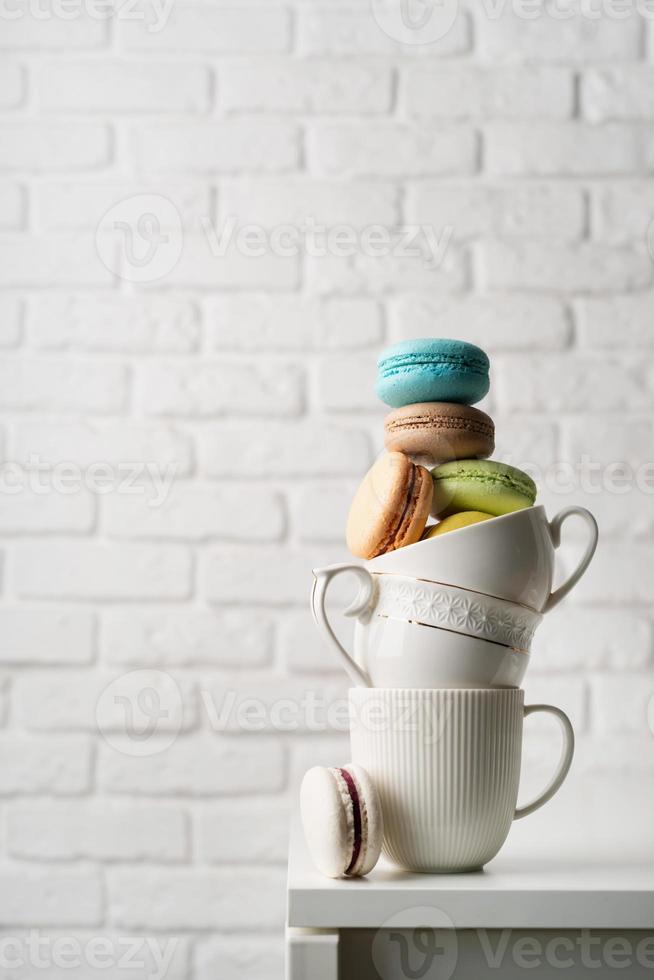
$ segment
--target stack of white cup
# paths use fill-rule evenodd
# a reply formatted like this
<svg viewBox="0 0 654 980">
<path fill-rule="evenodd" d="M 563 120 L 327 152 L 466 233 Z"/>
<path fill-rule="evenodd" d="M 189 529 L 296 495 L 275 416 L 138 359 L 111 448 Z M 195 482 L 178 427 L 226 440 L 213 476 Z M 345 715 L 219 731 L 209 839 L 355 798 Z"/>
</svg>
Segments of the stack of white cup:
<svg viewBox="0 0 654 980">
<path fill-rule="evenodd" d="M 573 728 L 563 712 L 546 704 L 525 708 L 521 684 L 528 665 L 532 637 L 542 619 L 577 583 L 593 558 L 598 536 L 596 521 L 586 509 L 569 507 L 549 522 L 542 506 L 525 509 L 384 554 L 362 565 L 346 564 L 315 570 L 312 612 L 356 687 L 350 692 L 352 760 L 367 769 L 380 795 L 384 817 L 384 851 L 402 869 L 430 872 L 468 871 L 483 866 L 500 850 L 513 820 L 532 812 L 552 797 L 567 775 L 574 749 Z M 537 710 L 549 711 L 561 722 L 565 745 L 557 771 L 545 791 L 530 804 L 516 810 L 521 758 L 523 716 Z M 335 576 L 348 572 L 356 574 L 360 591 L 344 615 L 356 618 L 353 657 L 344 649 L 332 629 L 325 608 L 326 591 Z M 591 535 L 578 567 L 556 591 L 551 591 L 563 521 L 574 514 L 584 519 Z"/>
</svg>

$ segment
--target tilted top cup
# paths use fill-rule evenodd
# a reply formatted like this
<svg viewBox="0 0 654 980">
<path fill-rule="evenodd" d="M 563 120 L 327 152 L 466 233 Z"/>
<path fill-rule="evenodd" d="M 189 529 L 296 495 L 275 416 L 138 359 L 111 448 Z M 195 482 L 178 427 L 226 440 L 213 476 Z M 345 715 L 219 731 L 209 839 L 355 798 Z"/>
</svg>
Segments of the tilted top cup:
<svg viewBox="0 0 654 980">
<path fill-rule="evenodd" d="M 589 510 L 574 506 L 563 510 L 550 522 L 542 506 L 534 506 L 428 539 L 382 555 L 366 563 L 367 569 L 374 575 L 400 575 L 461 588 L 521 604 L 541 613 L 548 611 L 564 598 L 584 574 L 596 550 L 598 535 L 597 523 Z M 556 591 L 552 591 L 555 568 L 555 551 L 560 545 L 562 523 L 575 514 L 585 521 L 589 531 L 589 539 L 583 555 L 575 570 Z"/>
</svg>

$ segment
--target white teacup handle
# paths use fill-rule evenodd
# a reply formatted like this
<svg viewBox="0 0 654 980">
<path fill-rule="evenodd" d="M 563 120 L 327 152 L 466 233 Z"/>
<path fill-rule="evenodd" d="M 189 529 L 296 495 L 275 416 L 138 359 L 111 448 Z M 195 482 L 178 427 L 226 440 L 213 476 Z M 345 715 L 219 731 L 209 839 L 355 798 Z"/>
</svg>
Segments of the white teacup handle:
<svg viewBox="0 0 654 980">
<path fill-rule="evenodd" d="M 598 526 L 594 517 L 587 509 L 576 506 L 571 506 L 558 513 L 550 523 L 550 531 L 554 547 L 558 548 L 561 542 L 561 528 L 566 519 L 573 515 L 579 515 L 586 523 L 590 531 L 590 537 L 583 555 L 576 569 L 558 589 L 551 593 L 550 597 L 542 611 L 547 612 L 559 603 L 571 590 L 585 573 L 594 555 L 598 540 Z"/>
<path fill-rule="evenodd" d="M 349 564 L 337 564 L 313 570 L 314 580 L 311 598 L 311 606 L 314 619 L 327 637 L 333 649 L 335 649 L 344 667 L 355 686 L 370 688 L 373 684 L 366 673 L 347 652 L 337 638 L 328 619 L 325 608 L 325 600 L 328 587 L 334 577 L 345 572 L 350 572 L 356 575 L 359 580 L 360 589 L 356 598 L 343 613 L 347 616 L 365 617 L 371 606 L 375 591 L 375 583 L 373 577 L 362 565 Z"/>
<path fill-rule="evenodd" d="M 569 771 L 574 755 L 575 740 L 573 727 L 568 717 L 561 709 L 545 704 L 533 705 L 524 707 L 524 716 L 526 717 L 533 713 L 540 712 L 549 713 L 556 717 L 561 727 L 564 737 L 564 742 L 561 757 L 554 776 L 546 788 L 538 797 L 528 804 L 517 808 L 514 815 L 514 819 L 519 819 L 532 813 L 541 807 L 553 797 L 562 785 Z"/>
</svg>

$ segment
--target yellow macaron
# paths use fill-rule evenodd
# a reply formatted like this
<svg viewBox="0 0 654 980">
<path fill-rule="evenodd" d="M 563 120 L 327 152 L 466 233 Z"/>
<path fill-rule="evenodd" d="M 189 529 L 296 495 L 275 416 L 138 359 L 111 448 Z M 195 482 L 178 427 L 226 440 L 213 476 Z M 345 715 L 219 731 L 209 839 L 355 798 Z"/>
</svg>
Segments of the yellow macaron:
<svg viewBox="0 0 654 980">
<path fill-rule="evenodd" d="M 444 519 L 437 524 L 430 527 L 423 533 L 422 540 L 426 540 L 437 536 L 491 519 L 493 515 L 477 511 L 466 511 L 455 514 Z"/>
</svg>

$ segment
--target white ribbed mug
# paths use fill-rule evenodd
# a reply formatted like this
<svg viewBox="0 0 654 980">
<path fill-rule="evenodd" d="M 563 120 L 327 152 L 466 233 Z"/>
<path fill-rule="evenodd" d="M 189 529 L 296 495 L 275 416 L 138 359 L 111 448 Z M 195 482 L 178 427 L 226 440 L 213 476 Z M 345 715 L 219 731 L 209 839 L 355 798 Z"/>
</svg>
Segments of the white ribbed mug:
<svg viewBox="0 0 654 980">
<path fill-rule="evenodd" d="M 529 815 L 550 799 L 560 788 L 569 770 L 574 752 L 574 733 L 569 719 L 560 709 L 547 705 L 524 706 L 524 692 L 518 689 L 470 690 L 355 689 L 350 689 L 351 735 L 351 759 L 368 771 L 380 796 L 384 820 L 384 853 L 396 865 L 405 870 L 429 873 L 476 871 L 492 859 L 504 844 L 513 820 Z M 519 786 L 524 716 L 545 711 L 557 717 L 564 735 L 563 751 L 555 775 L 541 795 L 527 805 L 516 809 Z"/>
</svg>

